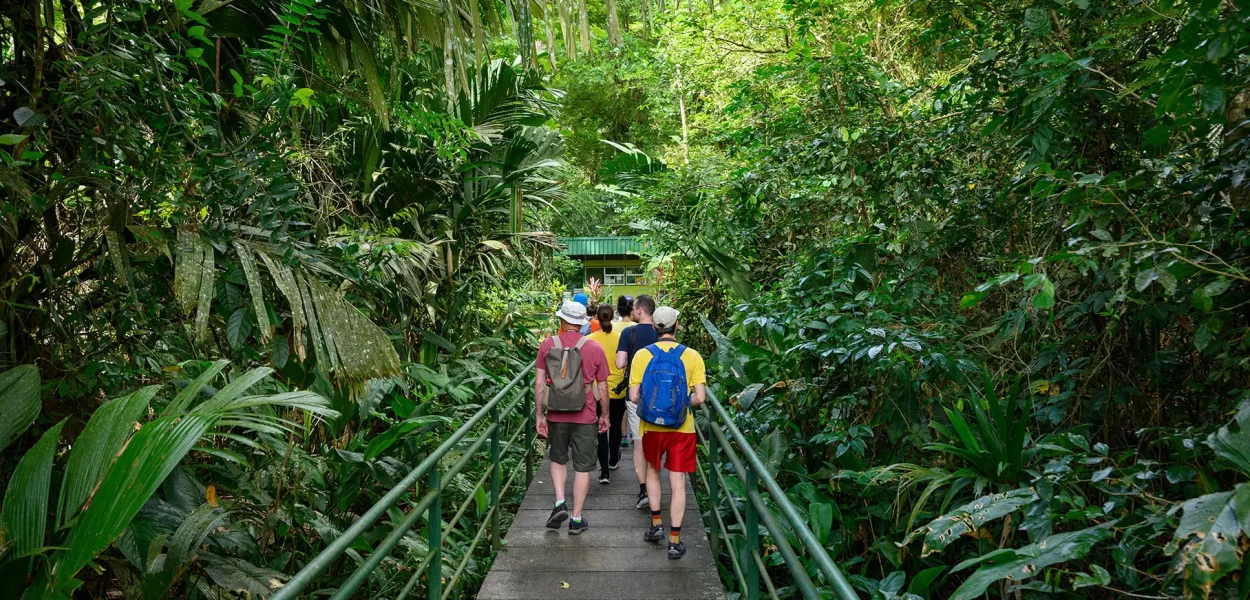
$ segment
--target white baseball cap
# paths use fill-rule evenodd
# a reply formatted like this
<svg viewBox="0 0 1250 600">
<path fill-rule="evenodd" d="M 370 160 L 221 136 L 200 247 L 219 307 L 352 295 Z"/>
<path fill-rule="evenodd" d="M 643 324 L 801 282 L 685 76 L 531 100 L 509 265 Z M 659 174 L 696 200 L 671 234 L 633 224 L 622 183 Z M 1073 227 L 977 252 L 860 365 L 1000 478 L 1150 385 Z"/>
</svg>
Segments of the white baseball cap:
<svg viewBox="0 0 1250 600">
<path fill-rule="evenodd" d="M 557 317 L 566 322 L 573 325 L 582 325 L 586 324 L 587 320 L 586 316 L 587 314 L 585 306 L 572 300 L 564 300 L 559 311 L 556 314 Z"/>
<path fill-rule="evenodd" d="M 653 321 L 656 326 L 665 329 L 672 327 L 678 321 L 679 312 L 675 309 L 667 306 L 663 306 L 656 309 L 653 315 Z"/>
</svg>

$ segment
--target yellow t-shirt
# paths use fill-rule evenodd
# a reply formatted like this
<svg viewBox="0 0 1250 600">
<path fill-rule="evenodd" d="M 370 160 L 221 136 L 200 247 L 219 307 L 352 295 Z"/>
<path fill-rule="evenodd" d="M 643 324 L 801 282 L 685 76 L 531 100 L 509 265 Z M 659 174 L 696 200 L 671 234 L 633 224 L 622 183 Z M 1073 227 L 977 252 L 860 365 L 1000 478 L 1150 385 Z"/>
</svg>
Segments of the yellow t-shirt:
<svg viewBox="0 0 1250 600">
<path fill-rule="evenodd" d="M 590 340 L 597 342 L 605 351 L 609 373 L 607 379 L 607 386 L 610 399 L 624 397 L 624 394 L 615 394 L 613 391 L 624 378 L 624 371 L 616 367 L 616 349 L 623 328 L 614 323 L 611 333 L 606 333 L 601 330 L 592 333 L 587 336 Z"/>
<path fill-rule="evenodd" d="M 687 383 L 692 395 L 695 385 L 706 385 L 706 374 L 704 362 L 702 356 L 688 346 L 680 358 L 685 366 Z M 642 348 L 637 351 L 630 367 L 630 386 L 641 385 L 643 376 L 652 357 L 649 350 Z M 648 423 L 644 421 L 640 421 L 640 434 L 645 435 L 647 431 L 694 433 L 695 429 L 693 414 L 691 412 L 679 428 L 668 428 Z M 678 344 L 673 341 L 661 341 L 656 344 L 659 348 L 668 351 Z"/>
</svg>

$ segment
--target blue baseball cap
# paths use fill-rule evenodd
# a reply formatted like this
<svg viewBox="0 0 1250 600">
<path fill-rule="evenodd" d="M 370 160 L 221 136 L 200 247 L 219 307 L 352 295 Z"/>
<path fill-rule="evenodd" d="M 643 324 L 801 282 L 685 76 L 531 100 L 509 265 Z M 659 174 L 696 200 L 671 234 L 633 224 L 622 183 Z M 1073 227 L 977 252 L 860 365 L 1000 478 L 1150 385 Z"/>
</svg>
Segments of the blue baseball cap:
<svg viewBox="0 0 1250 600">
<path fill-rule="evenodd" d="M 578 293 L 573 296 L 572 300 L 580 304 L 584 307 L 587 307 L 589 303 L 589 300 L 587 295 L 583 293 Z"/>
</svg>

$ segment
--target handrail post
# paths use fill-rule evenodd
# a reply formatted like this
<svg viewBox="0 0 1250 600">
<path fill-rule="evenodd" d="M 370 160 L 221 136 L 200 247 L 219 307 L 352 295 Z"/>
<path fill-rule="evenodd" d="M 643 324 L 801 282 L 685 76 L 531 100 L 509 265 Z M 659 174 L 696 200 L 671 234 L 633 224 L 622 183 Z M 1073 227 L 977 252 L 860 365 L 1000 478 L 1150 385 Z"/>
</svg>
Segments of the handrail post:
<svg viewBox="0 0 1250 600">
<path fill-rule="evenodd" d="M 499 506 L 500 496 L 500 416 L 498 406 L 492 409 L 492 421 L 494 428 L 490 443 L 491 467 L 491 483 L 490 506 L 494 508 L 491 517 L 491 539 L 492 549 L 497 552 L 501 549 L 500 532 L 500 510 Z"/>
<path fill-rule="evenodd" d="M 749 499 L 750 494 L 757 490 L 756 473 L 749 463 L 745 468 L 746 472 L 745 491 L 748 497 L 745 503 L 746 513 L 746 532 L 746 545 L 748 553 L 756 551 L 760 546 L 757 508 Z M 759 571 L 757 563 L 750 559 L 747 563 L 747 582 L 748 588 L 746 592 L 748 600 L 759 600 Z"/>
<path fill-rule="evenodd" d="M 437 466 L 429 472 L 429 488 L 437 494 L 429 509 L 428 518 L 428 545 L 432 552 L 432 556 L 428 568 L 428 597 L 432 600 L 439 600 L 441 596 L 441 563 L 442 559 L 441 542 L 441 496 L 439 470 Z"/>
<path fill-rule="evenodd" d="M 527 487 L 533 481 L 534 471 L 533 459 L 536 429 L 535 407 L 533 403 L 534 400 L 529 389 L 524 391 L 525 396 L 525 400 L 524 404 L 526 413 L 524 421 L 527 432 L 525 436 L 526 441 L 526 445 L 524 457 L 526 478 Z M 529 387 L 533 390 L 533 385 Z"/>
<path fill-rule="evenodd" d="M 709 505 L 712 512 L 712 517 L 709 521 L 708 531 L 711 548 L 714 554 L 720 554 L 719 539 L 720 534 L 717 524 L 717 514 L 719 510 L 719 480 L 715 473 L 718 463 L 719 442 L 716 435 L 708 434 L 708 469 L 712 476 L 708 478 L 708 485 Z M 708 424 L 710 429 L 715 427 L 715 415 L 707 410 L 708 416 Z"/>
</svg>

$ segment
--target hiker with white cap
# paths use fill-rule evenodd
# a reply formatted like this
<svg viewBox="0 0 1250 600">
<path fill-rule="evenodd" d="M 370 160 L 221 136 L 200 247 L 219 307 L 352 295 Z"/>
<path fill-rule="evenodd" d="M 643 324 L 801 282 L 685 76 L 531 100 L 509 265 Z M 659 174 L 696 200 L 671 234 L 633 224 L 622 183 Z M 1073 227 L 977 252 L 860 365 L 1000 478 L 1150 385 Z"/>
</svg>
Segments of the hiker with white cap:
<svg viewBox="0 0 1250 600">
<path fill-rule="evenodd" d="M 678 310 L 663 305 L 654 311 L 653 323 L 660 340 L 637 351 L 630 368 L 629 397 L 636 403 L 642 437 L 643 456 L 646 462 L 646 485 L 652 525 L 643 535 L 645 541 L 658 542 L 665 537 L 661 511 L 661 468 L 669 470 L 670 488 L 670 525 L 668 539 L 668 559 L 680 559 L 686 552 L 680 537 L 686 502 L 686 476 L 696 470 L 696 435 L 691 407 L 703 403 L 706 397 L 706 375 L 703 359 L 697 352 L 677 343 L 674 336 L 678 325 Z"/>
<path fill-rule="evenodd" d="M 583 336 L 579 331 L 587 322 L 586 306 L 567 299 L 556 314 L 559 325 L 557 334 L 541 342 L 536 362 L 535 395 L 537 433 L 548 439 L 551 478 L 555 494 L 555 505 L 547 521 L 547 527 L 557 529 L 569 518 L 569 535 L 581 535 L 588 527 L 588 521 L 581 515 L 590 484 L 590 472 L 596 466 L 598 434 L 609 429 L 609 405 L 607 383 L 609 372 L 606 355 L 600 344 Z M 570 461 L 574 471 L 572 515 L 565 501 L 565 488 Z"/>
</svg>

